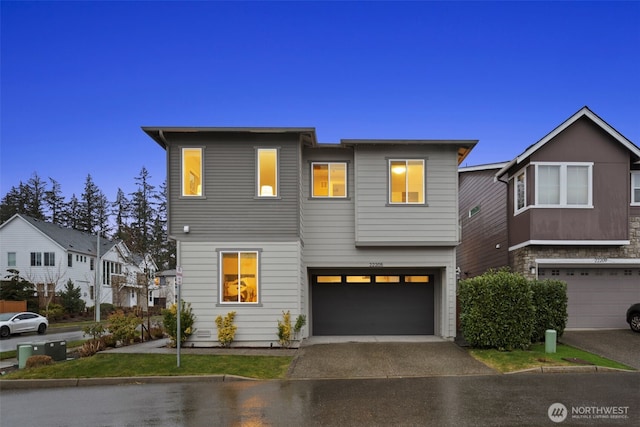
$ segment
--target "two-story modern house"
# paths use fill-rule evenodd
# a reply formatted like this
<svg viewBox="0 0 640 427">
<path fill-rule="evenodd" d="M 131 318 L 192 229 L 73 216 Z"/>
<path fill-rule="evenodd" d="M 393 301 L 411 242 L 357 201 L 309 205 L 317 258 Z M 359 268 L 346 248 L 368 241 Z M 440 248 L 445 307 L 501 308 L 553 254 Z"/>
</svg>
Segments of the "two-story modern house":
<svg viewBox="0 0 640 427">
<path fill-rule="evenodd" d="M 474 276 L 488 269 L 507 265 L 529 277 L 560 279 L 568 283 L 568 328 L 626 328 L 625 313 L 631 303 L 640 301 L 640 149 L 585 106 L 509 163 L 460 169 L 461 197 L 462 238 L 458 258 L 460 270 Z M 493 224 L 491 228 L 474 228 L 474 216 L 478 222 Z M 477 241 L 487 237 L 486 230 L 493 236 L 478 249 Z M 496 211 L 494 207 L 504 205 L 505 211 Z M 504 257 L 505 243 L 508 256 Z M 482 200 L 488 193 L 493 195 Z"/>
<path fill-rule="evenodd" d="M 144 131 L 167 152 L 169 234 L 177 243 L 177 262 L 182 271 L 181 298 L 192 305 L 196 331 L 189 342 L 197 347 L 217 345 L 216 317 L 235 310 L 236 344 L 266 346 L 277 345 L 277 323 L 288 310 L 294 320 L 300 314 L 308 317 L 301 337 L 331 335 L 435 335 L 450 338 L 455 336 L 455 304 L 456 286 L 455 253 L 458 242 L 458 166 L 477 141 L 443 140 L 344 140 L 337 144 L 317 144 L 314 128 L 221 128 L 143 127 Z"/>
<path fill-rule="evenodd" d="M 146 301 L 146 296 L 141 294 L 141 290 L 147 282 L 151 283 L 156 267 L 151 257 L 132 254 L 123 242 L 116 242 L 44 221 L 20 214 L 16 214 L 0 226 L 0 271 L 6 276 L 9 269 L 18 270 L 22 277 L 35 284 L 41 297 L 63 290 L 68 280 L 81 289 L 81 296 L 88 307 L 94 306 L 98 297 L 101 303 L 113 304 L 119 307 L 130 307 L 142 304 Z M 99 292 L 96 292 L 96 260 L 98 256 L 101 260 Z"/>
</svg>

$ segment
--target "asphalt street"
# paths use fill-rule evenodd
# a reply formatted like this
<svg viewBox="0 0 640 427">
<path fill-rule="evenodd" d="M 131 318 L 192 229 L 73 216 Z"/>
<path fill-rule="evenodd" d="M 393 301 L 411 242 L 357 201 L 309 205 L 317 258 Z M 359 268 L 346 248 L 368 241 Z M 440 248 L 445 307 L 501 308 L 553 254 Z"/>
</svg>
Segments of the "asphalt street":
<svg viewBox="0 0 640 427">
<path fill-rule="evenodd" d="M 566 418 L 560 425 L 574 426 L 578 425 L 615 426 L 640 425 L 640 406 L 637 398 L 640 385 L 640 373 L 613 372 L 580 374 L 533 374 L 429 377 L 423 378 L 303 380 L 214 382 L 203 379 L 193 383 L 139 384 L 19 390 L 3 390 L 1 397 L 0 426 L 20 425 L 56 427 L 117 426 L 417 426 L 531 426 L 557 425 L 549 417 Z"/>
</svg>

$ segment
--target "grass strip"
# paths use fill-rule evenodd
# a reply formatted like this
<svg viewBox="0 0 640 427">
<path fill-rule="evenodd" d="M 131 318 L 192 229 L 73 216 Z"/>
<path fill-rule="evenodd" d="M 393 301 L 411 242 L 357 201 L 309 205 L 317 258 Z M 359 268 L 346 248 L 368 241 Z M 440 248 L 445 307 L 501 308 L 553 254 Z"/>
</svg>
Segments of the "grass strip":
<svg viewBox="0 0 640 427">
<path fill-rule="evenodd" d="M 181 367 L 176 367 L 176 355 L 160 354 L 111 354 L 99 353 L 94 356 L 61 362 L 57 362 L 52 365 L 16 371 L 1 377 L 5 379 L 48 379 L 81 378 L 126 377 L 197 375 L 236 375 L 260 379 L 283 379 L 293 358 L 289 356 L 257 356 L 235 355 L 181 355 Z"/>
<path fill-rule="evenodd" d="M 493 349 L 473 349 L 469 350 L 470 354 L 478 360 L 495 369 L 503 373 L 516 371 L 530 368 L 554 366 L 581 366 L 578 364 L 563 359 L 579 359 L 593 365 L 612 368 L 634 370 L 634 369 L 628 366 L 564 344 L 557 344 L 556 349 L 556 353 L 546 353 L 544 344 L 540 343 L 531 345 L 529 350 L 500 351 Z"/>
</svg>

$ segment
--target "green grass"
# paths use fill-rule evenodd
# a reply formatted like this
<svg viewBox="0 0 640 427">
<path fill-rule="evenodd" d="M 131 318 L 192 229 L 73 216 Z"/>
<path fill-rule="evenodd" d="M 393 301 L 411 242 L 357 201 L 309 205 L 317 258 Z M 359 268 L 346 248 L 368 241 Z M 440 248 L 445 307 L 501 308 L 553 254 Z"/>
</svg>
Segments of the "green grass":
<svg viewBox="0 0 640 427">
<path fill-rule="evenodd" d="M 94 356 L 61 362 L 57 362 L 52 365 L 15 371 L 4 376 L 3 379 L 52 379 L 75 378 L 93 378 L 139 376 L 211 375 L 217 374 L 236 375 L 260 379 L 273 379 L 284 378 L 292 359 L 288 356 L 251 356 L 229 355 L 181 355 L 181 367 L 177 368 L 176 355 L 158 354 L 111 354 L 99 353 Z"/>
<path fill-rule="evenodd" d="M 559 344 L 556 347 L 556 353 L 545 353 L 545 344 L 533 344 L 529 350 L 500 351 L 493 349 L 474 349 L 470 350 L 470 354 L 477 359 L 489 366 L 501 372 L 511 372 L 530 368 L 556 366 L 578 366 L 581 364 L 563 360 L 563 358 L 573 358 L 580 359 L 593 365 L 612 368 L 633 370 L 634 369 L 622 364 L 575 348 L 567 345 Z"/>
<path fill-rule="evenodd" d="M 15 350 L 10 350 L 8 351 L 0 352 L 0 360 L 15 358 L 17 357 L 17 351 Z M 73 348 L 82 346 L 86 340 L 84 338 L 83 340 L 69 341 L 66 342 L 66 346 L 67 350 Z"/>
</svg>

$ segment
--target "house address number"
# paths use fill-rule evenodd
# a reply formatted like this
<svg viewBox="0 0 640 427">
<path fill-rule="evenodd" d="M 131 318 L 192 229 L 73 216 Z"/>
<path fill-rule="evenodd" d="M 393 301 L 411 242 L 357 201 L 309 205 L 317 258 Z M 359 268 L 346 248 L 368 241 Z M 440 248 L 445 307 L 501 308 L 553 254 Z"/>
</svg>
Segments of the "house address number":
<svg viewBox="0 0 640 427">
<path fill-rule="evenodd" d="M 383 267 L 383 263 L 381 262 L 370 262 L 369 265 L 369 267 Z"/>
<path fill-rule="evenodd" d="M 600 257 L 601 258 L 595 258 L 594 261 L 596 263 L 606 263 L 608 262 L 608 258 L 604 258 Z"/>
</svg>

